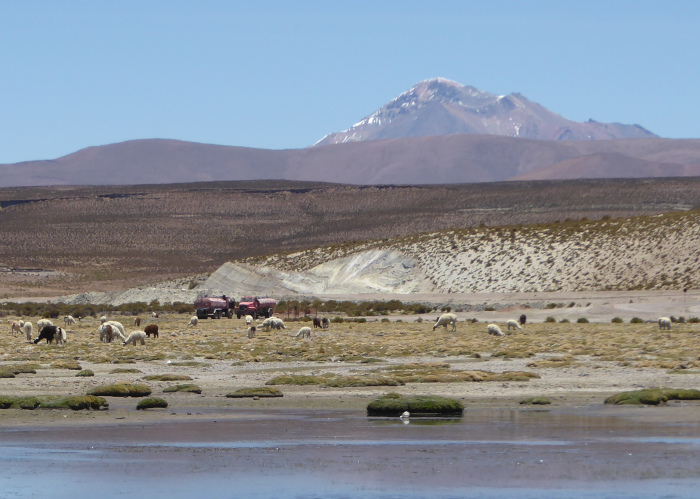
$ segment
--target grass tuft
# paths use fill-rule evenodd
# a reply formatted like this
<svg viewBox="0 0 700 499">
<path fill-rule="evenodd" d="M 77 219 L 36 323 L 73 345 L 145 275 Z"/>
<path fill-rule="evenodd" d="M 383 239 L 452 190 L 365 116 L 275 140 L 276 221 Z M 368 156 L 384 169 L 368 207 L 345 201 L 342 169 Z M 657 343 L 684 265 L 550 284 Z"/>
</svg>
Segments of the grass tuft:
<svg viewBox="0 0 700 499">
<path fill-rule="evenodd" d="M 92 370 L 88 369 L 85 369 L 80 371 L 74 376 L 79 377 L 90 377 L 94 376 L 94 372 Z"/>
<path fill-rule="evenodd" d="M 118 384 L 102 385 L 97 387 L 89 391 L 87 395 L 122 397 L 143 397 L 151 394 L 151 389 L 146 385 L 140 384 L 136 384 L 116 383 Z"/>
<path fill-rule="evenodd" d="M 463 412 L 464 407 L 462 403 L 454 399 L 436 396 L 413 396 L 405 397 L 393 393 L 374 400 L 367 405 L 367 416 L 377 416 L 398 417 L 406 411 L 412 416 L 461 416 Z"/>
<path fill-rule="evenodd" d="M 165 374 L 161 375 L 148 375 L 143 377 L 142 379 L 152 381 L 182 381 L 193 380 L 190 376 L 185 375 L 169 374 Z"/>
<path fill-rule="evenodd" d="M 534 396 L 536 397 L 531 397 L 520 400 L 520 405 L 547 405 L 551 404 L 551 400 L 547 397 L 541 396 Z"/>
<path fill-rule="evenodd" d="M 700 390 L 688 389 L 652 388 L 618 393 L 609 397 L 605 400 L 605 404 L 614 405 L 657 405 L 664 404 L 669 400 L 700 400 Z"/>
<path fill-rule="evenodd" d="M 154 408 L 167 408 L 168 404 L 166 400 L 156 397 L 148 397 L 138 402 L 137 406 L 137 410 L 144 410 Z"/>
<path fill-rule="evenodd" d="M 226 395 L 227 398 L 249 398 L 256 397 L 263 398 L 278 397 L 282 397 L 283 393 L 279 389 L 270 387 L 257 387 L 253 388 L 243 388 L 236 391 L 232 393 Z"/>
<path fill-rule="evenodd" d="M 202 390 L 200 387 L 194 384 L 180 384 L 165 388 L 163 391 L 165 393 L 177 392 L 181 392 L 201 394 Z"/>
<path fill-rule="evenodd" d="M 35 396 L 27 397 L 5 396 L 0 396 L 0 409 L 4 409 L 15 408 L 31 410 L 36 409 L 68 409 L 75 410 L 108 408 L 109 404 L 104 398 L 96 396 L 85 395 L 83 396 L 67 396 L 63 397 L 57 396 Z"/>
</svg>

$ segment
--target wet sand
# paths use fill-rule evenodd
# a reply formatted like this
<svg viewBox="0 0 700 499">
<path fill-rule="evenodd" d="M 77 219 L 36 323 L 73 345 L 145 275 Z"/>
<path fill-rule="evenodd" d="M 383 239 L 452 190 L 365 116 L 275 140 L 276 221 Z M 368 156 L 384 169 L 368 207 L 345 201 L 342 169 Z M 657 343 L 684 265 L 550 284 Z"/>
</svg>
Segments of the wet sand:
<svg viewBox="0 0 700 499">
<path fill-rule="evenodd" d="M 60 498 L 101 497 L 153 497 L 186 498 L 204 494 L 208 497 L 410 497 L 622 497 L 696 497 L 700 479 L 700 424 L 696 405 L 679 404 L 663 408 L 635 408 L 583 407 L 546 410 L 485 408 L 467 409 L 460 419 L 429 419 L 367 418 L 362 411 L 316 410 L 271 410 L 235 409 L 193 421 L 50 427 L 6 427 L 0 430 L 0 480 L 4 497 L 50 497 Z M 655 411 L 667 421 L 649 421 L 648 414 Z"/>
</svg>

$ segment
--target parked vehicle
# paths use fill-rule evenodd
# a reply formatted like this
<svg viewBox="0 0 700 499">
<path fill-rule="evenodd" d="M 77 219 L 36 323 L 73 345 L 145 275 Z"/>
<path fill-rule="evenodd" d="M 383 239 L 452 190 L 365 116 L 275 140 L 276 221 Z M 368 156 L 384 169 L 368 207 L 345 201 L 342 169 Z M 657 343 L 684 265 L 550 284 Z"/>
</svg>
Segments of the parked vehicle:
<svg viewBox="0 0 700 499">
<path fill-rule="evenodd" d="M 237 318 L 247 315 L 251 315 L 255 320 L 259 317 L 263 317 L 267 318 L 272 316 L 274 312 L 274 308 L 276 305 L 276 300 L 271 298 L 260 298 L 251 296 L 241 298 L 236 313 Z"/>
<path fill-rule="evenodd" d="M 201 297 L 196 299 L 194 305 L 196 309 L 196 316 L 200 319 L 213 318 L 218 319 L 225 316 L 232 319 L 235 307 L 235 301 L 224 295 L 221 297 Z"/>
</svg>

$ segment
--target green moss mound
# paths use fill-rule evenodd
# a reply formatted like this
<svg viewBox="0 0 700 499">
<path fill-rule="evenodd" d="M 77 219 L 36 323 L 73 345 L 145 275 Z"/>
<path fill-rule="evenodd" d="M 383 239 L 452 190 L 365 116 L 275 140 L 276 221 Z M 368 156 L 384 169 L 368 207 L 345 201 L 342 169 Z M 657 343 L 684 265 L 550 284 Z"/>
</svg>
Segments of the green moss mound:
<svg viewBox="0 0 700 499">
<path fill-rule="evenodd" d="M 94 372 L 92 370 L 88 369 L 85 369 L 80 371 L 74 376 L 79 377 L 90 377 L 94 376 Z"/>
<path fill-rule="evenodd" d="M 619 393 L 611 396 L 605 400 L 605 404 L 614 405 L 657 405 L 664 404 L 669 400 L 700 400 L 700 390 L 690 389 L 651 388 L 653 389 L 646 389 Z"/>
<path fill-rule="evenodd" d="M 151 375 L 145 376 L 141 379 L 147 380 L 156 381 L 178 381 L 193 380 L 190 376 L 185 375 L 169 374 L 164 374 L 162 375 Z"/>
<path fill-rule="evenodd" d="M 262 398 L 277 397 L 282 397 L 283 393 L 279 389 L 270 387 L 259 387 L 255 388 L 243 388 L 236 391 L 232 393 L 226 395 L 227 398 L 239 398 L 258 397 Z"/>
<path fill-rule="evenodd" d="M 154 408 L 167 408 L 168 404 L 166 400 L 156 397 L 149 397 L 141 400 L 137 405 L 137 410 L 142 410 Z"/>
<path fill-rule="evenodd" d="M 117 368 L 110 371 L 109 374 L 139 374 L 143 372 L 138 369 L 134 368 Z"/>
<path fill-rule="evenodd" d="M 163 389 L 164 394 L 165 393 L 177 392 L 181 392 L 201 394 L 202 390 L 200 387 L 194 384 L 180 384 Z"/>
<path fill-rule="evenodd" d="M 547 397 L 541 396 L 531 397 L 524 399 L 519 402 L 521 405 L 547 405 L 551 404 L 551 400 Z"/>
<path fill-rule="evenodd" d="M 122 397 L 144 397 L 151 394 L 151 389 L 146 385 L 140 384 L 136 384 L 116 383 L 118 384 L 102 385 L 97 387 L 89 391 L 87 395 Z"/>
<path fill-rule="evenodd" d="M 464 407 L 462 403 L 454 399 L 436 396 L 414 396 L 406 397 L 396 394 L 388 394 L 369 403 L 367 407 L 367 416 L 380 416 L 397 417 L 407 411 L 413 416 L 461 416 L 463 412 Z"/>
<path fill-rule="evenodd" d="M 18 374 L 36 374 L 36 370 L 39 369 L 39 366 L 35 364 L 15 364 L 13 365 L 7 365 L 0 367 L 0 378 L 14 378 Z"/>
<path fill-rule="evenodd" d="M 76 410 L 93 409 L 98 410 L 102 408 L 108 408 L 109 404 L 104 398 L 95 396 L 86 395 L 84 396 L 68 396 L 64 397 L 56 396 L 36 396 L 28 397 L 0 396 L 0 409 L 8 409 L 13 408 L 33 410 L 34 409 L 67 409 Z"/>
</svg>

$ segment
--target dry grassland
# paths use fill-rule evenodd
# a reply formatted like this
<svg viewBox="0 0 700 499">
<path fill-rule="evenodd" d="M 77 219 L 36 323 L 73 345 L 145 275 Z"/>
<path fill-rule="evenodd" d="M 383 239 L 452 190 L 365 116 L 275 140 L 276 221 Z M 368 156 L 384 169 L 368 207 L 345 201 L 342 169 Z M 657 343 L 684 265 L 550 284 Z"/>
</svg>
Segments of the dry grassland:
<svg viewBox="0 0 700 499">
<path fill-rule="evenodd" d="M 259 332 L 255 338 L 247 339 L 243 320 L 204 320 L 196 327 L 186 327 L 187 316 L 174 315 L 154 320 L 160 327 L 160 337 L 137 347 L 99 341 L 98 321 L 86 319 L 70 329 L 66 346 L 27 343 L 25 337 L 9 335 L 9 324 L 4 323 L 0 342 L 2 371 L 22 373 L 2 380 L 0 395 L 82 395 L 95 386 L 119 382 L 146 383 L 155 395 L 169 400 L 171 409 L 194 407 L 226 407 L 233 403 L 225 395 L 239 389 L 278 384 L 285 397 L 264 403 L 301 407 L 342 407 L 343 400 L 358 410 L 367 403 L 367 398 L 389 392 L 449 395 L 470 403 L 477 401 L 514 400 L 527 396 L 547 396 L 563 402 L 626 390 L 657 386 L 696 388 L 700 379 L 700 324 L 674 324 L 672 331 L 659 331 L 657 324 L 530 324 L 501 338 L 487 335 L 485 323 L 459 322 L 457 331 L 432 330 L 432 322 L 379 322 L 332 324 L 330 330 L 314 330 L 310 341 L 294 339 L 294 334 L 305 323 L 288 323 L 287 331 Z M 163 391 L 187 378 L 200 389 L 201 393 L 168 393 Z M 12 417 L 11 411 L 0 411 L 0 422 L 17 421 L 17 410 Z M 94 371 L 94 376 L 75 376 L 79 369 Z M 122 318 L 128 332 L 132 330 L 130 316 Z M 119 417 L 135 417 L 131 408 Z M 123 409 L 124 401 L 110 401 Z M 255 404 L 249 400 L 238 404 Z"/>
</svg>

